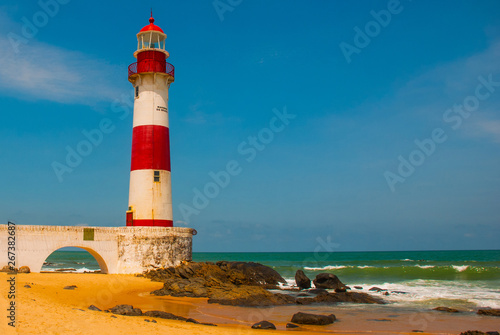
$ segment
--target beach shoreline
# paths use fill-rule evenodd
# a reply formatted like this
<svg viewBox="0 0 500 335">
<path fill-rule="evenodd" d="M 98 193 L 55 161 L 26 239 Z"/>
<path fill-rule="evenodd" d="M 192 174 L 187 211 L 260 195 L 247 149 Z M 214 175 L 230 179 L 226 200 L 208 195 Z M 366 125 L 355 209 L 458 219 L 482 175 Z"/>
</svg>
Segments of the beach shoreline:
<svg viewBox="0 0 500 335">
<path fill-rule="evenodd" d="M 119 333 L 128 334 L 147 332 L 153 334 L 174 330 L 180 334 L 225 334 L 263 332 L 249 328 L 253 323 L 263 320 L 272 321 L 278 329 L 276 332 L 287 331 L 285 325 L 296 311 L 310 312 L 317 310 L 317 306 L 284 306 L 265 308 L 256 308 L 225 306 L 214 304 L 208 304 L 206 298 L 182 298 L 153 296 L 148 293 L 162 287 L 162 283 L 131 275 L 88 274 L 72 273 L 31 273 L 16 275 L 16 332 L 22 334 L 115 334 Z M 303 326 L 301 330 L 302 334 L 323 333 L 350 334 L 407 334 L 419 329 L 421 334 L 458 334 L 462 331 L 470 330 L 493 331 L 498 323 L 498 318 L 465 313 L 458 315 L 428 310 L 420 312 L 399 310 L 386 306 L 353 306 L 344 305 L 327 307 L 340 320 L 329 326 Z M 154 318 L 157 323 L 143 321 L 152 317 L 140 316 L 116 316 L 103 311 L 120 304 L 129 304 L 144 311 L 161 310 L 202 322 L 216 323 L 217 327 L 200 325 L 179 321 Z M 4 312 L 8 303 L 8 280 L 12 275 L 0 273 L 1 306 Z M 4 334 L 15 334 L 5 320 L 0 327 Z M 103 310 L 102 312 L 88 310 L 89 305 L 94 305 Z M 76 289 L 68 290 L 63 287 L 75 285 Z"/>
</svg>

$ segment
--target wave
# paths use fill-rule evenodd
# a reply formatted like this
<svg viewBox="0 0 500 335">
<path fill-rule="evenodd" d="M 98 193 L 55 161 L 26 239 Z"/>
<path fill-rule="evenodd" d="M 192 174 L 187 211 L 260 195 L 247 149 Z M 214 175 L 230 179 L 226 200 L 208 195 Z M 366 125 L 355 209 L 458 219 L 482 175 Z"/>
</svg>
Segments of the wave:
<svg viewBox="0 0 500 335">
<path fill-rule="evenodd" d="M 359 265 L 329 265 L 321 267 L 303 267 L 304 270 L 310 272 L 314 277 L 314 272 L 322 271 L 333 272 L 340 277 L 345 277 L 355 280 L 366 278 L 394 281 L 399 281 L 411 279 L 427 279 L 450 280 L 498 280 L 500 277 L 500 267 L 487 266 L 455 265 L 422 265 L 418 264 L 412 265 L 408 265 L 398 266 L 381 266 Z"/>
<path fill-rule="evenodd" d="M 453 268 L 459 272 L 467 271 L 466 270 L 470 267 L 467 265 L 459 266 L 453 265 L 452 266 Z"/>
</svg>

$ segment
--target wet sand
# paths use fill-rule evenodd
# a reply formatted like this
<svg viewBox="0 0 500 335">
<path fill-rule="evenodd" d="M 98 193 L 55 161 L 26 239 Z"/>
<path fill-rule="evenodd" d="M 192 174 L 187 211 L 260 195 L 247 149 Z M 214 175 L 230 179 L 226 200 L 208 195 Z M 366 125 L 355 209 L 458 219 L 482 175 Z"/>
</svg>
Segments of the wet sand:
<svg viewBox="0 0 500 335">
<path fill-rule="evenodd" d="M 0 319 L 0 334 L 161 334 L 165 333 L 190 334 L 261 334 L 269 331 L 249 329 L 253 323 L 263 320 L 272 321 L 279 329 L 271 332 L 278 334 L 291 333 L 285 327 L 293 314 L 299 311 L 326 314 L 334 313 L 339 321 L 327 326 L 303 326 L 298 330 L 302 334 L 324 333 L 337 334 L 412 334 L 412 330 L 421 330 L 420 334 L 458 334 L 462 331 L 476 329 L 484 331 L 499 330 L 500 318 L 481 316 L 470 313 L 451 314 L 433 311 L 418 312 L 409 310 L 396 309 L 389 306 L 285 306 L 266 308 L 246 308 L 208 304 L 205 298 L 180 298 L 151 296 L 148 292 L 161 288 L 163 283 L 154 282 L 144 278 L 127 275 L 84 274 L 64 273 L 16 274 L 16 330 L 7 325 L 8 292 L 9 288 L 7 279 L 11 276 L 0 272 L 0 309 L 4 315 Z M 145 311 L 152 310 L 161 310 L 200 321 L 215 323 L 217 327 L 206 326 L 172 320 L 156 319 L 157 323 L 146 322 L 147 317 L 113 316 L 109 313 L 87 310 L 88 306 L 94 305 L 103 310 L 119 304 L 130 304 Z M 76 284 L 76 290 L 66 290 L 62 288 Z M 31 288 L 23 287 L 30 284 Z"/>
</svg>

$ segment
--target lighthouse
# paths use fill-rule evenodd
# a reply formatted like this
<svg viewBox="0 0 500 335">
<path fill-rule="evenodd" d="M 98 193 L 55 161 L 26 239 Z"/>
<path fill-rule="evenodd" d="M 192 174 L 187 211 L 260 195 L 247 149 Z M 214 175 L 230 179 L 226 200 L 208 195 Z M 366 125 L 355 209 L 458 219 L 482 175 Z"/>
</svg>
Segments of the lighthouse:
<svg viewBox="0 0 500 335">
<path fill-rule="evenodd" d="M 173 227 L 171 184 L 171 173 L 168 110 L 168 93 L 170 85 L 174 80 L 174 66 L 165 61 L 170 55 L 165 49 L 166 35 L 161 28 L 154 24 L 154 19 L 151 13 L 150 23 L 140 30 L 137 36 L 138 44 L 134 56 L 138 61 L 131 64 L 128 69 L 128 79 L 133 85 L 135 97 L 134 101 L 132 147 L 129 195 L 129 205 L 126 215 L 126 226 L 150 226 Z"/>
</svg>

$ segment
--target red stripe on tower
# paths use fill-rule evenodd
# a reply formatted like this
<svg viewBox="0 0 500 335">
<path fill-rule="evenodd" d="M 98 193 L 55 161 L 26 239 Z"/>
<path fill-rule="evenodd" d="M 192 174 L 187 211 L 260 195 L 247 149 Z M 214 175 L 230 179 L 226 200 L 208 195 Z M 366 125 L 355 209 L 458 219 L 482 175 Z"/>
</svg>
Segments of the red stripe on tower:
<svg viewBox="0 0 500 335">
<path fill-rule="evenodd" d="M 133 128 L 132 150 L 131 171 L 143 169 L 150 169 L 171 171 L 170 158 L 169 131 L 168 127 L 153 125 L 147 125 L 143 126 L 137 126 Z"/>
</svg>

